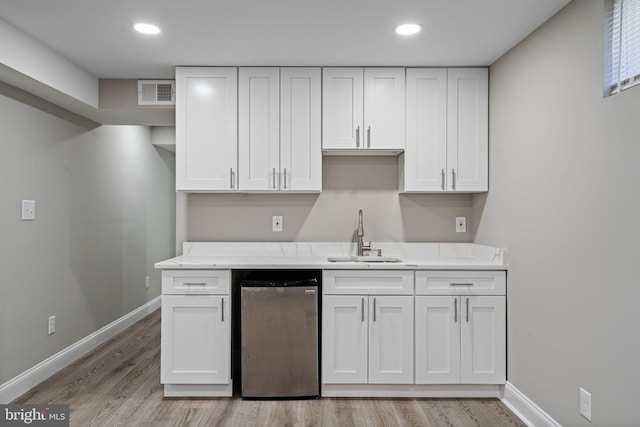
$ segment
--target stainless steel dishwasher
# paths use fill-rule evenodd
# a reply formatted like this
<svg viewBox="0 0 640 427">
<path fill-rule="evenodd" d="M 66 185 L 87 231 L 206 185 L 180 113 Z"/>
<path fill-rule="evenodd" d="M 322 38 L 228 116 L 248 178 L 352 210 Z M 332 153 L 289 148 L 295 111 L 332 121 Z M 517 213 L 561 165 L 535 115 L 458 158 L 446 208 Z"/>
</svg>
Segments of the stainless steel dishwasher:
<svg viewBox="0 0 640 427">
<path fill-rule="evenodd" d="M 245 280 L 241 282 L 241 358 L 242 396 L 248 398 L 258 398 L 319 397 L 318 307 L 318 283 L 316 279 L 306 280 Z"/>
</svg>

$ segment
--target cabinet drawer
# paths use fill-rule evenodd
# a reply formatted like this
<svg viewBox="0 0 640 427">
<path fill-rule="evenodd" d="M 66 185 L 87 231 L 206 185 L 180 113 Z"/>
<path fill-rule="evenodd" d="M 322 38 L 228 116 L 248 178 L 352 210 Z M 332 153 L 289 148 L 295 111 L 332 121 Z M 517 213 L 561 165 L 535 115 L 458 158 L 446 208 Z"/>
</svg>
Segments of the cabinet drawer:
<svg viewBox="0 0 640 427">
<path fill-rule="evenodd" d="M 201 294 L 205 295 L 224 294 L 230 294 L 230 270 L 181 270 L 179 271 L 169 270 L 162 273 L 162 294 L 181 294 L 190 295 Z"/>
<path fill-rule="evenodd" d="M 416 271 L 416 295 L 505 295 L 506 291 L 506 271 L 435 271 Z"/>
<path fill-rule="evenodd" d="M 388 270 L 375 271 L 347 270 L 325 270 L 323 273 L 323 294 L 357 294 L 390 295 L 409 295 L 413 294 L 414 284 L 414 272 L 401 270 L 396 271 Z"/>
</svg>

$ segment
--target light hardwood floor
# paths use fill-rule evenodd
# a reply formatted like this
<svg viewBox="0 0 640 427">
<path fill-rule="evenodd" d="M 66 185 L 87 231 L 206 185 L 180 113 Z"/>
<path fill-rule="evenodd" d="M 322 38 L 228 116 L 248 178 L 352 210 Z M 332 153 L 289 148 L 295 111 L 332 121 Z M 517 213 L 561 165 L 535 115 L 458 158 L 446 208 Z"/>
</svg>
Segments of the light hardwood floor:
<svg viewBox="0 0 640 427">
<path fill-rule="evenodd" d="M 353 399 L 325 398 L 314 400 L 245 401 L 240 398 L 202 399 L 186 399 L 164 398 L 160 379 L 160 314 L 158 310 L 17 399 L 14 403 L 51 404 L 70 404 L 71 426 L 310 426 L 479 426 L 526 426 L 497 399 Z"/>
</svg>

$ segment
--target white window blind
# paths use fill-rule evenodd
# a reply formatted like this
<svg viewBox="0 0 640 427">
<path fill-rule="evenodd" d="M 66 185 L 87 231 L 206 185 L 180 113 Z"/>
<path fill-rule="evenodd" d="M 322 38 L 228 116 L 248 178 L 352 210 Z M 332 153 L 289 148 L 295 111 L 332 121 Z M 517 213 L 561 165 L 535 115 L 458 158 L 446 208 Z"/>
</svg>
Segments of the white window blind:
<svg viewBox="0 0 640 427">
<path fill-rule="evenodd" d="M 609 4 L 605 21 L 605 40 L 608 51 L 605 63 L 605 89 L 610 95 L 640 83 L 640 0 L 611 0 Z"/>
</svg>

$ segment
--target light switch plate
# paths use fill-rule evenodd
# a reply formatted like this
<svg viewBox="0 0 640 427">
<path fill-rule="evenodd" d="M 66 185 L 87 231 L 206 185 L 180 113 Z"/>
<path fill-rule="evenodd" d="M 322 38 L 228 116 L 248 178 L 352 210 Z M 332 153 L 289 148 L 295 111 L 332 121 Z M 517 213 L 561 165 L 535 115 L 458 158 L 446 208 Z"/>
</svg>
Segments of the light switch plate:
<svg viewBox="0 0 640 427">
<path fill-rule="evenodd" d="M 466 232 L 466 217 L 456 217 L 456 232 L 458 233 L 462 233 Z"/>
<path fill-rule="evenodd" d="M 22 200 L 22 220 L 35 220 L 35 201 L 33 200 Z"/>
</svg>

